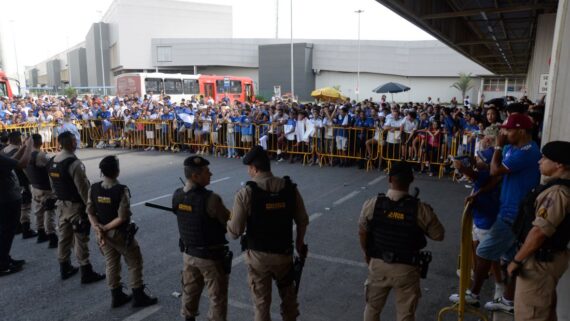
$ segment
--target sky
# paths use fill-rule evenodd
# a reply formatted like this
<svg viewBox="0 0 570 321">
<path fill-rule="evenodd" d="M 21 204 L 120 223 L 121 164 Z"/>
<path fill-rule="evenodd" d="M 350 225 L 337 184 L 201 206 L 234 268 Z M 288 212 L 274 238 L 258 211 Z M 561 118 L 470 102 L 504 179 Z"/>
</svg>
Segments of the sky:
<svg viewBox="0 0 570 321">
<path fill-rule="evenodd" d="M 233 38 L 275 38 L 277 13 L 276 6 L 279 2 L 279 38 L 290 38 L 291 1 L 293 1 L 293 37 L 300 39 L 358 39 L 358 15 L 355 10 L 365 10 L 361 15 L 361 40 L 433 40 L 433 37 L 373 0 L 186 0 L 181 1 L 231 5 L 233 9 Z M 0 22 L 0 38 L 6 71 L 15 77 L 17 64 L 22 81 L 24 77 L 25 66 L 34 65 L 55 55 L 83 41 L 92 23 L 99 21 L 113 0 L 18 0 L 16 1 L 3 1 L 2 7 L 4 14 Z"/>
</svg>

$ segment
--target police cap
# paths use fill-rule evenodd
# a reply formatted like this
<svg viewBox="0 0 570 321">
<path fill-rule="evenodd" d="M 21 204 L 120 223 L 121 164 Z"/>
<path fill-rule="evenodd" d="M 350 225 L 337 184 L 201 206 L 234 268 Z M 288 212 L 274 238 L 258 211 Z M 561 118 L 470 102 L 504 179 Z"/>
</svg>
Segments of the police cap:
<svg viewBox="0 0 570 321">
<path fill-rule="evenodd" d="M 209 161 L 200 156 L 191 156 L 187 158 L 186 158 L 184 162 L 184 166 L 186 167 L 197 168 L 206 166 L 210 164 Z"/>
<path fill-rule="evenodd" d="M 570 149 L 570 142 L 566 141 L 552 141 L 543 146 L 542 150 L 542 154 L 547 158 L 554 162 L 559 163 L 565 165 L 570 165 L 570 152 L 568 152 Z"/>
<path fill-rule="evenodd" d="M 255 160 L 260 160 L 258 159 L 270 161 L 265 150 L 260 145 L 256 145 L 251 148 L 249 152 L 245 155 L 243 159 L 243 163 L 244 165 L 248 165 L 252 164 Z"/>
<path fill-rule="evenodd" d="M 413 171 L 411 165 L 405 162 L 400 162 L 395 164 L 390 168 L 389 175 L 391 177 L 397 177 L 410 182 L 413 180 Z"/>
<path fill-rule="evenodd" d="M 99 166 L 100 169 L 104 176 L 111 176 L 119 171 L 119 162 L 118 158 L 114 155 L 110 155 L 105 157 L 100 161 Z"/>
</svg>

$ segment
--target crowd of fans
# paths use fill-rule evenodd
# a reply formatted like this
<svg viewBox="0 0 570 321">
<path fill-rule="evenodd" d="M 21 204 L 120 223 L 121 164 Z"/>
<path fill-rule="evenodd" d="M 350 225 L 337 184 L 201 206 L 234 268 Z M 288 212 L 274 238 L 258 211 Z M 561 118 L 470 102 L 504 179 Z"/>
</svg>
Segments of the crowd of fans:
<svg viewBox="0 0 570 321">
<path fill-rule="evenodd" d="M 261 144 L 264 148 L 276 151 L 276 160 L 285 160 L 285 150 L 324 150 L 328 154 L 341 156 L 326 160 L 329 165 L 349 166 L 354 163 L 348 156 L 356 156 L 359 167 L 363 168 L 364 160 L 374 158 L 376 148 L 381 144 L 388 159 L 413 161 L 421 163 L 421 169 L 430 173 L 434 171 L 429 164 L 441 162 L 450 155 L 474 155 L 485 142 L 484 133 L 487 128 L 494 128 L 511 113 L 528 113 L 534 123 L 533 139 L 539 143 L 543 104 L 535 104 L 524 97 L 517 102 L 510 99 L 500 106 L 482 104 L 478 106 L 470 104 L 467 98 L 461 106 L 454 97 L 450 103 L 443 105 L 428 96 L 425 102 L 388 103 L 384 95 L 378 102 L 368 99 L 361 101 L 296 103 L 289 100 L 273 99 L 269 102 L 240 103 L 226 100 L 216 104 L 212 99 L 197 96 L 179 103 L 171 101 L 170 97 L 150 94 L 142 96 L 134 95 L 122 97 L 96 96 L 70 97 L 39 96 L 0 100 L 0 120 L 2 127 L 26 123 L 57 123 L 66 120 L 94 120 L 105 130 L 111 127 L 111 120 L 122 121 L 124 132 L 135 131 L 134 122 L 138 120 L 153 121 L 168 121 L 175 122 L 177 145 L 169 147 L 176 151 L 183 149 L 198 153 L 208 153 L 214 150 L 203 147 L 184 146 L 185 139 L 190 138 L 197 144 L 211 140 L 230 147 L 223 155 L 230 158 L 237 157 L 254 144 Z M 470 135 L 465 139 L 459 139 L 460 143 L 452 144 L 453 139 L 465 134 Z M 309 163 L 320 161 L 314 152 Z M 104 147 L 109 142 L 100 141 L 95 147 Z M 288 156 L 290 161 L 294 161 L 296 157 L 293 152 Z M 231 148 L 240 146 L 244 149 Z"/>
</svg>

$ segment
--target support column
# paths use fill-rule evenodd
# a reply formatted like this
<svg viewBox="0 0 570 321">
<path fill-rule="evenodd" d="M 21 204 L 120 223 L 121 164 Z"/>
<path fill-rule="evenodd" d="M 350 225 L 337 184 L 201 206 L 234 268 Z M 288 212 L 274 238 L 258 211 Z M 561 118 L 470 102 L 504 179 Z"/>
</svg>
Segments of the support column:
<svg viewBox="0 0 570 321">
<path fill-rule="evenodd" d="M 570 109 L 567 104 L 570 99 L 570 75 L 567 68 L 570 64 L 570 0 L 560 0 L 558 6 L 555 28 L 550 69 L 549 74 L 549 81 L 548 92 L 546 101 L 545 116 L 542 140 L 543 144 L 550 141 L 557 140 L 570 141 L 570 129 L 567 125 L 570 121 Z M 557 312 L 559 321 L 570 321 L 570 305 L 566 304 L 570 301 L 570 272 L 567 270 L 565 274 L 561 279 L 558 285 L 557 292 L 558 301 Z"/>
</svg>

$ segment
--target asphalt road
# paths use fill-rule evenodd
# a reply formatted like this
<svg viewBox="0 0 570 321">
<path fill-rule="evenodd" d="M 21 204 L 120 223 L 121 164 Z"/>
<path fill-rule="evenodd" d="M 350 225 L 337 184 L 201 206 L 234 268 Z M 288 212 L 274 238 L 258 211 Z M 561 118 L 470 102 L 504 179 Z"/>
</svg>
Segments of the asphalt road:
<svg viewBox="0 0 570 321">
<path fill-rule="evenodd" d="M 143 253 L 145 283 L 159 299 L 159 305 L 143 309 L 134 309 L 128 306 L 110 310 L 110 292 L 105 282 L 81 286 L 79 274 L 65 281 L 60 280 L 55 250 L 48 250 L 46 243 L 38 245 L 34 240 L 23 240 L 17 235 L 11 252 L 14 258 L 28 260 L 23 272 L 0 278 L 0 320 L 132 320 L 180 320 L 180 300 L 172 293 L 181 292 L 180 275 L 182 260 L 178 247 L 178 234 L 175 217 L 168 213 L 145 207 L 141 204 L 151 199 L 158 204 L 169 205 L 171 193 L 181 185 L 179 177 L 183 176 L 182 162 L 189 154 L 179 154 L 114 150 L 82 150 L 77 155 L 84 161 L 91 182 L 99 180 L 98 161 L 106 155 L 119 154 L 121 165 L 120 181 L 131 188 L 134 219 L 140 227 L 137 237 Z M 299 298 L 301 315 L 299 321 L 361 320 L 364 306 L 364 284 L 367 272 L 358 243 L 357 222 L 363 201 L 387 189 L 388 182 L 383 172 L 375 171 L 368 172 L 354 168 L 324 168 L 302 166 L 298 164 L 272 163 L 274 175 L 289 175 L 298 185 L 311 219 L 306 239 L 310 250 L 302 280 Z M 463 198 L 469 193 L 465 187 L 447 179 L 419 176 L 413 184 L 421 189 L 420 198 L 432 205 L 446 229 L 446 239 L 442 242 L 429 242 L 428 249 L 433 252 L 433 259 L 427 279 L 421 281 L 422 297 L 417 312 L 417 320 L 436 320 L 437 312 L 443 307 L 449 305 L 448 295 L 457 291 L 456 263 L 459 246 L 459 229 Z M 228 321 L 253 321 L 253 311 L 246 281 L 246 268 L 240 258 L 239 242 L 233 240 L 230 245 L 235 254 L 234 265 L 230 280 Z M 210 157 L 213 184 L 208 187 L 221 195 L 227 208 L 231 208 L 235 191 L 248 179 L 246 167 L 239 160 Z M 104 271 L 103 258 L 97 247 L 92 232 L 91 249 L 91 260 L 96 272 Z M 384 320 L 395 320 L 395 307 L 392 294 L 382 315 Z M 272 311 L 274 320 L 280 320 L 278 295 L 274 288 Z M 199 320 L 206 320 L 207 299 L 202 297 Z M 126 266 L 123 266 L 123 282 L 127 283 Z"/>
</svg>

